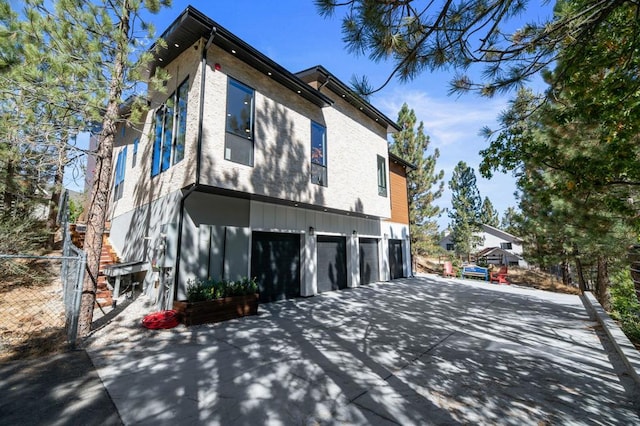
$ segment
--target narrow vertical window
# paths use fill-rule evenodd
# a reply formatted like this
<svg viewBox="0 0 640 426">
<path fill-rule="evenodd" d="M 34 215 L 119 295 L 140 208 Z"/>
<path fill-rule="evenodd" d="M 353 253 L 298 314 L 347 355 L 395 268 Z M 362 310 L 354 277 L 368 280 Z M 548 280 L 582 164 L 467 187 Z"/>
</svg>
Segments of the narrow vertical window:
<svg viewBox="0 0 640 426">
<path fill-rule="evenodd" d="M 384 157 L 377 155 L 377 165 L 378 187 L 378 195 L 386 197 L 387 195 L 387 180 L 386 165 L 386 161 Z"/>
<path fill-rule="evenodd" d="M 165 107 L 163 132 L 162 151 L 161 172 L 166 170 L 170 167 L 171 163 L 172 144 L 173 126 L 174 121 L 173 118 L 173 108 L 169 106 Z"/>
<path fill-rule="evenodd" d="M 188 80 L 185 80 L 179 87 L 177 91 L 176 108 L 176 131 L 173 158 L 173 164 L 176 164 L 184 158 L 185 141 L 186 133 L 187 110 L 188 92 Z"/>
<path fill-rule="evenodd" d="M 188 86 L 188 79 L 186 79 L 168 99 L 166 103 L 159 108 L 156 112 L 154 129 L 155 133 L 153 146 L 151 175 L 155 176 L 179 162 L 184 158 L 186 134 L 186 129 Z"/>
<path fill-rule="evenodd" d="M 231 161 L 252 166 L 254 146 L 253 138 L 254 128 L 254 90 L 235 80 L 229 78 L 227 89 L 226 130 L 224 159 Z"/>
<path fill-rule="evenodd" d="M 127 147 L 125 146 L 119 154 L 118 153 L 115 170 L 114 187 L 113 191 L 114 201 L 118 200 L 122 197 L 123 193 L 124 181 L 126 166 L 126 161 Z"/>
<path fill-rule="evenodd" d="M 326 133 L 326 128 L 323 126 L 314 122 L 311 122 L 311 183 L 327 187 L 327 156 Z"/>
<path fill-rule="evenodd" d="M 137 159 L 137 155 L 139 142 L 139 138 L 136 138 L 134 141 L 133 145 L 132 160 L 132 167 L 135 167 L 136 165 Z"/>
<path fill-rule="evenodd" d="M 155 115 L 154 138 L 154 142 L 152 156 L 152 162 L 151 175 L 154 176 L 158 175 L 160 171 L 160 166 L 162 149 L 163 133 L 164 109 L 157 110 Z"/>
</svg>

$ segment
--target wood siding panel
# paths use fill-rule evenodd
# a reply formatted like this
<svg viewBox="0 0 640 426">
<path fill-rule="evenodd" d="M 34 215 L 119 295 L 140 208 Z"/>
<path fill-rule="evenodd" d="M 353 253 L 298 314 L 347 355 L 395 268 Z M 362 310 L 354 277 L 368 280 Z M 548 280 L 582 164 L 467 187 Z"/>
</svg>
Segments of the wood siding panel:
<svg viewBox="0 0 640 426">
<path fill-rule="evenodd" d="M 405 224 L 409 224 L 409 216 L 408 201 L 407 188 L 406 169 L 401 165 L 396 163 L 390 162 L 389 166 L 390 184 L 391 220 L 393 222 Z"/>
</svg>

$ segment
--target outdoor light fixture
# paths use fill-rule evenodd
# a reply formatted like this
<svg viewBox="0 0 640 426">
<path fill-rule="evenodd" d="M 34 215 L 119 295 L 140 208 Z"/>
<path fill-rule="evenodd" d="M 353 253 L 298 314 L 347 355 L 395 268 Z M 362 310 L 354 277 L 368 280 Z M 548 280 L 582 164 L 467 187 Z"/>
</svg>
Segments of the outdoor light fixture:
<svg viewBox="0 0 640 426">
<path fill-rule="evenodd" d="M 314 236 L 315 229 L 313 228 L 315 227 L 310 226 L 309 229 L 309 234 L 310 236 Z"/>
<path fill-rule="evenodd" d="M 352 232 L 353 237 L 354 236 L 357 236 L 358 232 L 357 234 L 357 230 L 354 229 Z"/>
</svg>

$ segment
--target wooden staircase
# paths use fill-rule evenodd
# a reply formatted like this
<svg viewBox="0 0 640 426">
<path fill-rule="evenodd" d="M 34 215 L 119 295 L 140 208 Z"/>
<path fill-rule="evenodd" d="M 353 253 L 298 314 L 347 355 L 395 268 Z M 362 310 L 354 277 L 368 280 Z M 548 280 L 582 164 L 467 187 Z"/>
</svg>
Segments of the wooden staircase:
<svg viewBox="0 0 640 426">
<path fill-rule="evenodd" d="M 105 267 L 110 264 L 119 263 L 119 259 L 110 243 L 109 238 L 110 226 L 106 226 L 102 239 L 102 247 L 99 270 L 97 281 L 96 301 L 101 307 L 110 306 L 112 303 L 112 291 L 109 289 L 107 277 L 103 273 Z M 85 233 L 84 226 L 80 229 L 73 223 L 70 227 L 72 237 L 72 241 L 78 248 L 83 248 Z"/>
</svg>

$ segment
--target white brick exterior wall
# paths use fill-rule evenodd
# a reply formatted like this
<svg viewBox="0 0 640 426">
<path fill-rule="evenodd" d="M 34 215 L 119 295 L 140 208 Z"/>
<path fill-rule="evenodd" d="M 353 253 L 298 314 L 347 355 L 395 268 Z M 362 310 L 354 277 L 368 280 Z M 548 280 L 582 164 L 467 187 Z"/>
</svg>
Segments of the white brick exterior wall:
<svg viewBox="0 0 640 426">
<path fill-rule="evenodd" d="M 207 74 L 204 127 L 203 164 L 202 183 L 214 186 L 347 211 L 357 211 L 380 217 L 388 217 L 390 213 L 389 199 L 377 194 L 377 154 L 387 158 L 387 143 L 384 127 L 374 124 L 379 129 L 378 134 L 366 126 L 372 121 L 354 110 L 354 117 L 360 115 L 358 122 L 336 109 L 329 107 L 321 109 L 290 90 L 276 83 L 269 77 L 258 72 L 214 45 L 209 53 L 209 67 Z M 224 160 L 227 76 L 233 78 L 255 89 L 254 167 Z M 310 133 L 311 119 L 327 127 L 328 187 L 313 185 L 310 181 Z M 221 71 L 211 71 L 214 63 L 220 64 Z"/>
</svg>

